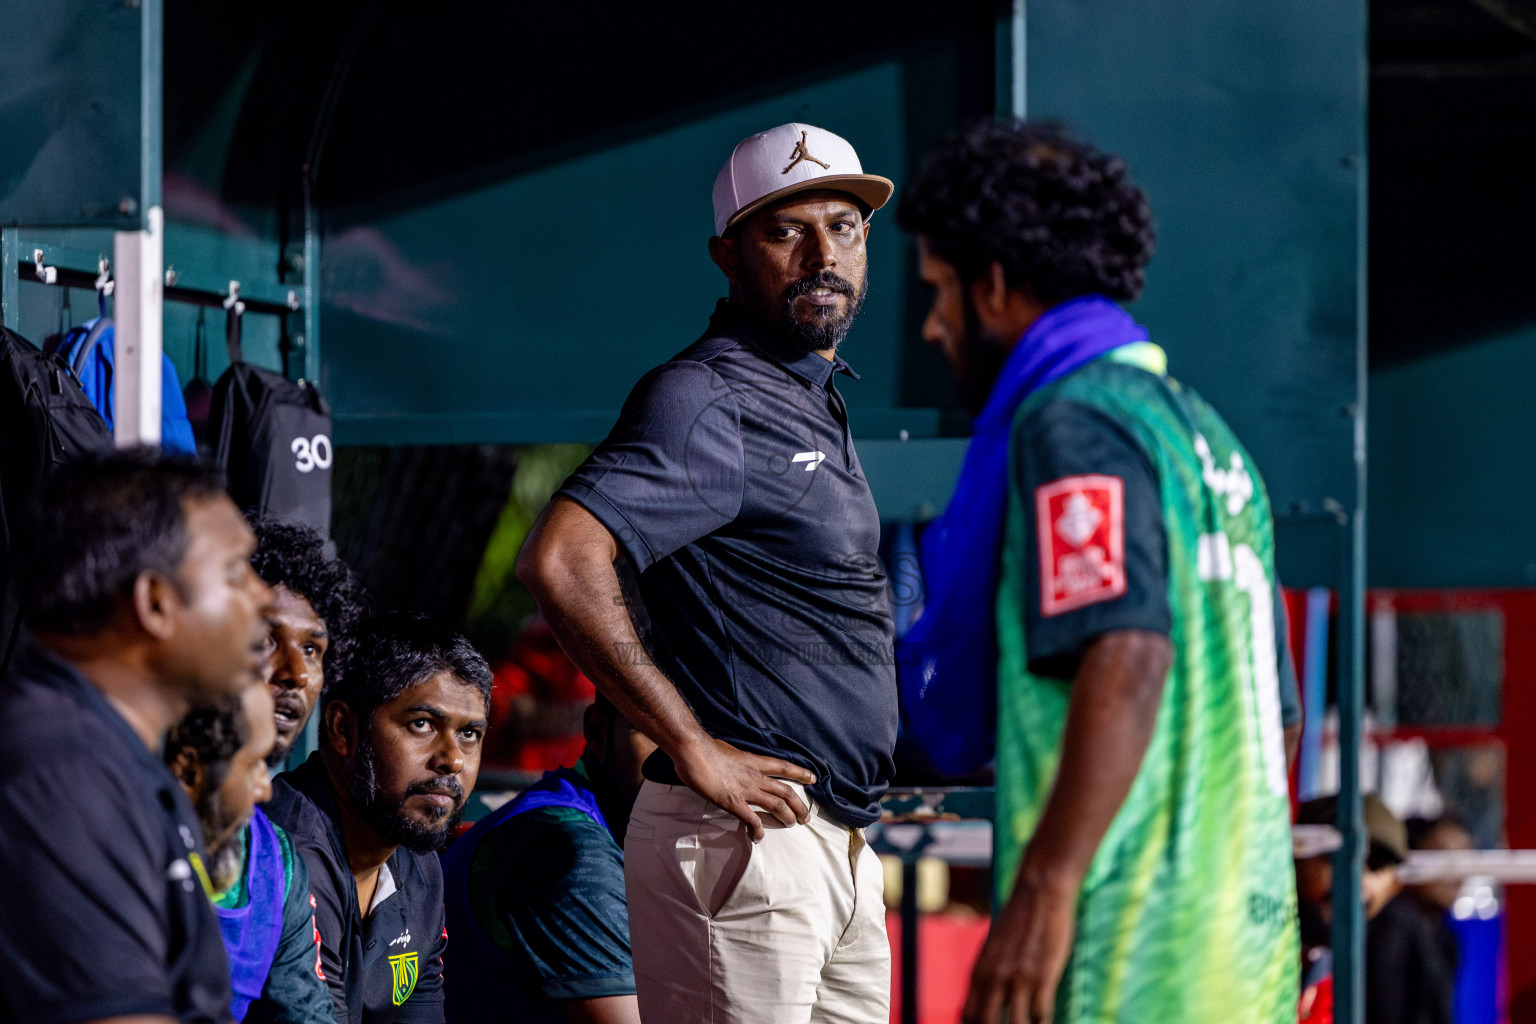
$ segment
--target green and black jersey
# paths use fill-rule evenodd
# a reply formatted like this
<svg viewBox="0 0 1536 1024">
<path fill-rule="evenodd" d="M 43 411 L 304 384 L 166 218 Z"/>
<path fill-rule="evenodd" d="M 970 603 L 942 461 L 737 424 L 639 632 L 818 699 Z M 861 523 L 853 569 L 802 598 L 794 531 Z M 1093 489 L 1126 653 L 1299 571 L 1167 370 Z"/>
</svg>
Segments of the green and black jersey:
<svg viewBox="0 0 1536 1024">
<path fill-rule="evenodd" d="M 1271 513 L 1261 479 L 1235 436 L 1206 402 L 1162 373 L 1161 350 L 1142 343 L 1100 358 L 1033 394 L 1017 412 L 1010 448 L 1010 492 L 997 611 L 999 651 L 996 866 L 1000 898 L 1011 892 L 1022 849 L 1034 831 L 1055 776 L 1075 665 L 1094 637 L 1115 629 L 1148 629 L 1168 634 L 1175 652 L 1150 745 L 1130 792 L 1098 850 L 1081 890 L 1073 955 L 1059 990 L 1058 1022 L 1282 1023 L 1296 1019 L 1298 950 L 1282 721 Z"/>
</svg>

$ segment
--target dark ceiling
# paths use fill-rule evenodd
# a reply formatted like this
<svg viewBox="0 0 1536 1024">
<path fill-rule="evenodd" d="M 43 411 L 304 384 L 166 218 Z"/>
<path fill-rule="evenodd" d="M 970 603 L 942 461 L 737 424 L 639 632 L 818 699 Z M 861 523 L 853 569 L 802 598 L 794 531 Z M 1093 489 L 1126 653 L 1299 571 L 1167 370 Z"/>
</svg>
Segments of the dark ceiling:
<svg viewBox="0 0 1536 1024">
<path fill-rule="evenodd" d="M 595 6 L 581 3 L 477 5 L 471 17 L 463 5 L 349 0 L 327 3 L 275 0 L 259 23 L 234 25 L 225 6 L 168 0 L 166 18 L 166 169 L 206 181 L 209 170 L 194 166 L 200 134 L 211 120 L 233 115 L 231 155 L 219 172 L 221 200 L 246 207 L 272 203 L 273 181 L 294 177 L 306 162 L 314 167 L 315 197 L 331 216 L 350 218 L 451 192 L 827 77 L 967 32 L 987 59 L 966 71 L 990 93 L 992 0 L 958 0 L 949 6 L 941 29 L 920 20 L 869 16 L 878 6 L 863 0 L 824 0 L 815 8 L 816 31 L 783 32 L 785 10 L 778 4 L 705 2 Z M 237 81 L 244 68 L 251 76 L 238 110 L 225 110 L 220 89 Z"/>
<path fill-rule="evenodd" d="M 815 11 L 824 32 L 785 34 L 782 5 L 699 3 L 657 5 L 519 4 L 464 6 L 354 0 L 272 0 L 259 22 L 235 19 L 227 5 L 168 0 L 166 17 L 165 156 L 167 175 L 198 183 L 231 207 L 267 211 L 292 231 L 308 165 L 316 199 L 333 222 L 440 195 L 679 122 L 900 52 L 930 46 L 935 27 L 916 18 L 869 17 L 868 2 L 823 2 Z M 1536 58 L 1536 0 L 1370 0 L 1370 330 L 1372 367 L 1392 365 L 1536 319 Z M 991 0 L 955 0 L 946 6 L 943 32 L 982 56 L 963 68 L 962 106 L 989 98 Z M 227 132 L 227 145 L 210 145 L 209 132 Z"/>
<path fill-rule="evenodd" d="M 1536 4 L 1529 0 L 1371 0 L 1369 271 L 1370 356 L 1373 368 L 1388 366 L 1536 320 L 1536 49 Z"/>
</svg>

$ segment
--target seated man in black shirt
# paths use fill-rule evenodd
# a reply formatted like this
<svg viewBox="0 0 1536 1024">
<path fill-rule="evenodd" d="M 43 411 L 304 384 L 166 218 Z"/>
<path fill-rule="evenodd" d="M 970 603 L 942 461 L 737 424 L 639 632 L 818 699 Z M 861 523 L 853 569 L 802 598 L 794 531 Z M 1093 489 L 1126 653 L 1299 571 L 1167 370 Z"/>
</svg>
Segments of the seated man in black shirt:
<svg viewBox="0 0 1536 1024">
<path fill-rule="evenodd" d="M 290 833 L 310 871 L 321 943 L 321 962 L 339 1024 L 439 1023 L 444 1021 L 442 959 L 445 943 L 442 873 L 435 855 L 453 834 L 477 775 L 488 710 L 491 672 L 483 657 L 461 636 L 420 616 L 396 613 L 378 617 L 359 628 L 346 673 L 321 694 L 321 748 L 300 767 L 277 778 L 266 814 Z"/>
<path fill-rule="evenodd" d="M 269 617 L 268 658 L 265 675 L 275 703 L 277 736 L 267 763 L 276 769 L 285 763 L 326 685 L 337 681 L 356 627 L 362 617 L 365 599 L 361 585 L 346 562 L 326 554 L 326 541 L 316 532 L 305 525 L 261 518 L 252 523 L 257 537 L 257 550 L 251 561 L 257 573 L 274 590 L 273 609 Z"/>
<path fill-rule="evenodd" d="M 145 1024 L 225 1024 L 230 1018 L 230 977 L 212 906 L 197 820 L 185 795 L 156 754 L 168 729 L 196 705 L 228 699 L 259 680 L 271 592 L 249 568 L 254 536 L 211 473 L 193 464 L 135 451 L 69 465 L 42 486 L 23 529 L 18 589 L 24 619 L 33 636 L 0 684 L 0 815 L 5 822 L 0 875 L 9 881 L 0 911 L 0 1023 L 65 1024 L 88 1021 Z"/>
<path fill-rule="evenodd" d="M 633 804 L 643 781 L 641 765 L 657 746 L 618 712 L 611 701 L 599 694 L 584 716 L 585 750 L 576 766 L 551 772 L 457 840 L 443 858 L 448 921 L 454 938 L 445 964 L 453 982 L 448 991 L 448 1019 L 455 1024 L 504 1019 L 533 1024 L 640 1024 L 630 948 L 622 844 Z"/>
<path fill-rule="evenodd" d="M 233 992 L 232 1013 L 237 1021 L 294 1024 L 330 1024 L 334 1020 L 329 991 L 319 973 L 318 942 L 308 872 L 286 832 L 269 821 L 255 805 L 271 797 L 271 785 L 266 760 L 275 742 L 274 702 L 267 685 L 253 685 L 235 703 L 213 708 L 197 708 L 170 731 L 163 758 L 184 787 L 198 816 L 209 853 L 208 872 L 231 973 Z"/>
</svg>

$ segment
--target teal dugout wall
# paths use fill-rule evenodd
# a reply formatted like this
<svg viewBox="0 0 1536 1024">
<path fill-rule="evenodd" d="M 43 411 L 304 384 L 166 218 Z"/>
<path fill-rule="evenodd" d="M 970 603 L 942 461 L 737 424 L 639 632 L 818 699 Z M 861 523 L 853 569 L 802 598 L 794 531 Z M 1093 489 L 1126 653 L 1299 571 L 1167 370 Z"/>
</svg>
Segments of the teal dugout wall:
<svg viewBox="0 0 1536 1024">
<path fill-rule="evenodd" d="M 893 60 L 726 111 L 365 224 L 347 225 L 329 217 L 325 242 L 325 387 L 336 409 L 339 441 L 595 441 L 602 437 L 635 380 L 699 336 L 726 282 L 705 251 L 713 230 L 710 192 L 719 167 L 739 138 L 792 119 L 825 126 L 852 141 L 866 170 L 901 179 L 906 157 L 901 65 Z M 932 410 L 892 415 L 898 396 L 905 246 L 888 208 L 874 216 L 870 244 L 871 288 L 865 310 L 846 345 L 846 356 L 863 377 L 846 388 L 857 429 L 870 436 L 936 431 Z"/>
<path fill-rule="evenodd" d="M 125 230 L 142 228 L 146 197 L 159 201 L 159 0 L 142 3 L 44 3 L 33 0 L 0 0 L 4 60 L 0 67 L 0 225 L 97 225 Z M 155 138 L 152 155 L 142 143 L 146 136 Z"/>
<path fill-rule="evenodd" d="M 1536 585 L 1536 448 L 1536 408 L 1530 400 L 1531 382 L 1536 379 L 1536 328 L 1525 327 L 1371 374 L 1371 585 L 1386 587 L 1527 587 Z"/>
<path fill-rule="evenodd" d="M 338 444 L 597 441 L 605 434 L 626 394 L 643 373 L 698 338 L 727 284 L 707 255 L 714 176 L 737 141 L 765 127 L 796 120 L 823 125 L 852 141 L 866 170 L 902 181 L 926 145 L 964 116 L 985 111 L 991 90 L 980 90 L 969 108 L 956 94 L 956 63 L 970 56 L 948 37 L 875 56 L 820 81 L 713 105 L 720 109 L 441 199 L 360 218 L 344 209 L 327 213 L 325 234 L 323 387 L 333 403 Z M 870 296 L 843 352 L 862 376 L 844 387 L 864 460 L 886 518 L 928 518 L 942 506 L 963 455 L 964 439 L 938 436 L 955 423 L 947 371 L 915 338 L 912 251 L 888 207 L 872 219 Z M 990 58 L 986 18 L 972 48 Z"/>
<path fill-rule="evenodd" d="M 47 286 L 18 269 L 41 247 L 50 266 L 95 277 L 98 258 L 113 256 L 113 231 L 141 229 L 149 206 L 165 207 L 164 263 L 172 293 L 216 297 L 227 293 L 231 281 L 240 281 L 242 298 L 274 310 L 287 309 L 291 290 L 304 303 L 303 263 L 284 260 L 280 235 L 288 211 L 275 193 L 230 201 L 223 180 L 244 162 L 233 146 L 241 119 L 252 105 L 253 73 L 283 32 L 283 26 L 246 24 L 215 39 L 188 22 L 195 8 L 161 0 L 123 0 L 101 3 L 0 0 L 0 224 L 4 229 L 0 297 L 8 325 L 36 343 L 98 314 L 97 294 L 89 287 Z M 245 358 L 273 369 L 288 369 L 302 375 L 303 311 L 258 313 L 253 310 L 243 320 Z M 184 383 L 192 377 L 199 308 L 174 294 L 163 305 L 163 346 Z M 214 380 L 227 367 L 222 310 L 205 309 L 207 377 Z M 300 103 L 288 116 L 307 126 L 307 112 Z M 182 117 L 189 97 L 208 105 Z"/>
</svg>

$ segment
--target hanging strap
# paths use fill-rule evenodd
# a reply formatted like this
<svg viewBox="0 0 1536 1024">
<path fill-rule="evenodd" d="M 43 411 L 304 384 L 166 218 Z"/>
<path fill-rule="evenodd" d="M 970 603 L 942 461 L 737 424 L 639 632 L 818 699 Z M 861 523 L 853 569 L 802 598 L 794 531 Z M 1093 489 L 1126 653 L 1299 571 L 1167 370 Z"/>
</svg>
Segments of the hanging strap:
<svg viewBox="0 0 1536 1024">
<path fill-rule="evenodd" d="M 231 366 L 243 362 L 242 333 L 242 317 L 244 305 L 238 302 L 226 308 L 226 346 Z"/>
<path fill-rule="evenodd" d="M 194 352 L 194 379 L 207 381 L 206 327 L 205 316 L 206 310 L 200 305 L 195 329 Z"/>
<path fill-rule="evenodd" d="M 71 369 L 76 379 L 80 379 L 86 361 L 96 346 L 102 335 L 113 327 L 113 321 L 111 317 L 101 316 L 96 321 L 78 347 L 71 362 Z"/>
</svg>

